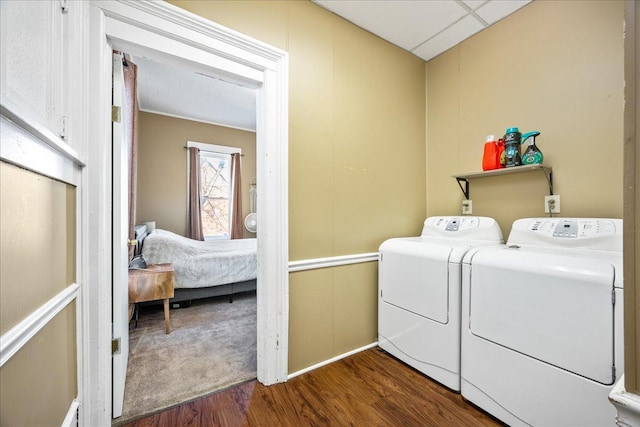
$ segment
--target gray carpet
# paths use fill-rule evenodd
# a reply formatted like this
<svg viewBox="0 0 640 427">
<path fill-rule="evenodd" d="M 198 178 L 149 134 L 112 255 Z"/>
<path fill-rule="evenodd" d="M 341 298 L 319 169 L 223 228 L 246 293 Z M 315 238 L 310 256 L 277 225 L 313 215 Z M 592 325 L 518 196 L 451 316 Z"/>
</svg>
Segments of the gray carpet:
<svg viewBox="0 0 640 427">
<path fill-rule="evenodd" d="M 256 354 L 257 350 L 256 319 L 256 296 L 254 291 L 235 295 L 233 303 L 229 303 L 228 297 L 220 297 L 194 301 L 189 308 L 170 309 L 171 333 L 165 335 L 163 306 L 145 307 L 141 310 L 137 328 L 130 332 L 130 349 L 124 400 L 123 415 L 116 420 L 118 425 L 167 408 L 256 377 Z"/>
</svg>

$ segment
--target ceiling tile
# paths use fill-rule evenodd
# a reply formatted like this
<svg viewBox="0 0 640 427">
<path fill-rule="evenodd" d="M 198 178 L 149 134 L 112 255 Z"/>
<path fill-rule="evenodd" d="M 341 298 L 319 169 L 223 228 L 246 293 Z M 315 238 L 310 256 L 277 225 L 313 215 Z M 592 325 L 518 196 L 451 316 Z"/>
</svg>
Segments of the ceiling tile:
<svg viewBox="0 0 640 427">
<path fill-rule="evenodd" d="M 473 10 L 477 9 L 478 8 L 484 4 L 488 2 L 488 0 L 462 0 L 465 5 L 466 5 Z"/>
<path fill-rule="evenodd" d="M 482 30 L 484 27 L 480 22 L 471 16 L 467 16 L 464 18 L 412 51 L 415 54 L 425 60 L 428 60 L 451 48 L 472 35 Z"/>
<path fill-rule="evenodd" d="M 488 4 L 483 5 L 476 10 L 476 13 L 490 25 L 496 22 L 528 4 L 532 0 L 522 0 L 500 1 L 493 0 L 487 3 Z"/>
<path fill-rule="evenodd" d="M 319 5 L 330 10 L 336 14 L 394 44 L 407 50 L 411 50 L 426 40 L 432 37 L 465 15 L 467 11 L 457 2 L 449 0 L 372 0 L 346 0 L 342 1 L 328 0 L 313 0 Z"/>
</svg>

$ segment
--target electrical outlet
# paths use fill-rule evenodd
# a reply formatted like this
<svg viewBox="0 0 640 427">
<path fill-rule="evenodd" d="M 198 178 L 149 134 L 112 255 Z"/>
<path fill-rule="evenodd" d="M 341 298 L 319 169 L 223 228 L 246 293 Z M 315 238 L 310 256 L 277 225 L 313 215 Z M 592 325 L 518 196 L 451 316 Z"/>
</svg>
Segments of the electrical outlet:
<svg viewBox="0 0 640 427">
<path fill-rule="evenodd" d="M 464 215 L 471 215 L 472 213 L 472 201 L 470 200 L 464 200 L 462 203 L 461 214 Z"/>
<path fill-rule="evenodd" d="M 544 204 L 544 212 L 547 213 L 560 213 L 560 195 L 552 195 L 550 196 L 545 196 Z"/>
</svg>

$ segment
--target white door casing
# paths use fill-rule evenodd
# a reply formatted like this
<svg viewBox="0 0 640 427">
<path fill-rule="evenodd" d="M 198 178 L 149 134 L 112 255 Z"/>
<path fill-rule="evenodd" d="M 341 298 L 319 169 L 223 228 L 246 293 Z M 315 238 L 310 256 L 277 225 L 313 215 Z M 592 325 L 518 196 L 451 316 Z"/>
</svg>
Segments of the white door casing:
<svg viewBox="0 0 640 427">
<path fill-rule="evenodd" d="M 112 261 L 113 269 L 112 311 L 113 333 L 112 338 L 119 341 L 119 350 L 113 354 L 112 365 L 112 417 L 116 418 L 122 415 L 129 348 L 128 313 L 128 247 L 127 243 L 128 237 L 129 208 L 128 203 L 129 186 L 128 181 L 128 147 L 124 123 L 124 103 L 125 99 L 122 57 L 117 54 L 113 54 L 113 105 L 119 108 L 121 112 L 120 117 L 112 122 L 112 133 L 113 159 L 112 163 L 113 195 L 112 233 L 113 257 Z"/>
<path fill-rule="evenodd" d="M 111 328 L 110 318 L 111 306 L 111 165 L 110 159 L 111 53 L 113 49 L 145 56 L 254 87 L 257 91 L 257 178 L 264 190 L 258 195 L 257 210 L 262 213 L 258 218 L 258 276 L 257 299 L 258 359 L 257 380 L 268 385 L 287 380 L 288 322 L 288 59 L 287 53 L 228 29 L 166 3 L 145 0 L 136 2 L 118 1 L 92 1 L 87 9 L 86 35 L 88 56 L 84 71 L 92 80 L 86 100 L 87 110 L 86 130 L 90 143 L 88 149 L 88 184 L 91 189 L 87 202 L 88 221 L 85 232 L 89 235 L 85 281 L 88 285 L 84 296 L 82 342 L 84 354 L 82 372 L 89 373 L 81 378 L 80 425 L 108 425 L 111 421 L 111 359 L 110 350 Z"/>
</svg>

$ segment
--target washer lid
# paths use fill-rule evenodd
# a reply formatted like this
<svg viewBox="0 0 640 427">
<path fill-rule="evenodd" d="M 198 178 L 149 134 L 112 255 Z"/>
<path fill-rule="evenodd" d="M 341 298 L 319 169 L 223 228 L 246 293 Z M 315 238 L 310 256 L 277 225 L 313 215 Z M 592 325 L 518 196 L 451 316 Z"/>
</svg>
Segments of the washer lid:
<svg viewBox="0 0 640 427">
<path fill-rule="evenodd" d="M 514 351 L 609 386 L 614 380 L 612 370 L 614 363 L 614 308 L 612 298 L 615 268 L 609 263 L 591 258 L 584 259 L 579 257 L 511 249 L 495 249 L 490 247 L 479 251 L 473 256 L 470 283 L 470 332 L 477 336 Z"/>
</svg>

